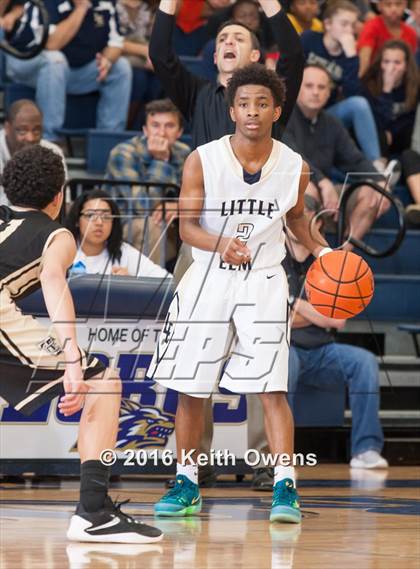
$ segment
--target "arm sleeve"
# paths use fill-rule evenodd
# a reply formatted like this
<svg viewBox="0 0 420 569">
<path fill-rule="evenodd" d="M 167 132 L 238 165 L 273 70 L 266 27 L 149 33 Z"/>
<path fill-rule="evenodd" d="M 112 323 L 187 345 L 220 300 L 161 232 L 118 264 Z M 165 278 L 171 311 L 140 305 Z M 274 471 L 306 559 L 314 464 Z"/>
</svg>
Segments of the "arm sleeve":
<svg viewBox="0 0 420 569">
<path fill-rule="evenodd" d="M 279 122 L 284 128 L 291 114 L 297 98 L 302 79 L 304 64 L 304 54 L 300 38 L 283 9 L 268 20 L 270 23 L 274 41 L 277 44 L 280 54 L 276 69 L 278 75 L 285 80 L 286 92 L 286 100 L 283 106 L 282 113 Z"/>
<path fill-rule="evenodd" d="M 323 172 L 311 164 L 311 162 L 300 150 L 300 146 L 297 141 L 294 135 L 290 129 L 286 129 L 286 130 L 281 140 L 293 150 L 301 155 L 304 161 L 309 165 L 311 174 L 311 181 L 316 184 L 324 178 L 325 176 Z"/>
<path fill-rule="evenodd" d="M 361 84 L 360 80 L 358 76 L 359 72 L 359 58 L 357 55 L 353 57 L 349 57 L 345 59 L 345 65 L 343 65 L 343 73 L 342 86 L 343 94 L 345 98 L 356 95 L 360 95 L 362 90 Z"/>
<path fill-rule="evenodd" d="M 58 3 L 53 0 L 44 0 L 44 3 L 46 8 L 48 12 L 50 28 L 50 35 L 55 30 L 55 26 L 62 20 L 58 11 Z"/>
<path fill-rule="evenodd" d="M 110 13 L 109 26 L 109 30 L 108 47 L 122 48 L 124 43 L 124 39 L 121 31 L 120 24 L 117 11 L 115 6 Z"/>
<path fill-rule="evenodd" d="M 194 111 L 195 105 L 199 91 L 209 82 L 207 80 L 199 78 L 187 70 L 182 64 L 172 47 L 172 39 L 175 22 L 175 17 L 158 10 L 153 27 L 149 45 L 149 55 L 154 67 L 155 74 L 158 76 L 167 95 L 178 108 L 181 112 L 187 121 L 191 121 Z"/>
<path fill-rule="evenodd" d="M 372 108 L 374 114 L 379 126 L 384 130 L 386 130 L 390 128 L 394 119 L 393 114 L 393 105 L 394 101 L 391 93 L 382 93 L 376 97 L 369 96 L 369 102 Z"/>
</svg>

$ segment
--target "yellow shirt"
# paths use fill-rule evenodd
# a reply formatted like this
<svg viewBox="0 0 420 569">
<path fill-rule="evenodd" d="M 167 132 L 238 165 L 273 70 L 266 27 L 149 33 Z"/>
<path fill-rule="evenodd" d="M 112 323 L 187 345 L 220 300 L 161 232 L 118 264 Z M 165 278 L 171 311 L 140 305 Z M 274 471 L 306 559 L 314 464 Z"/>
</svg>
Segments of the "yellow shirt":
<svg viewBox="0 0 420 569">
<path fill-rule="evenodd" d="M 311 23 L 311 27 L 310 30 L 312 31 L 319 32 L 323 32 L 323 25 L 321 21 L 317 18 L 313 18 Z M 303 33 L 304 30 L 298 22 L 294 15 L 287 13 L 288 17 L 294 27 L 296 31 L 299 35 Z"/>
</svg>

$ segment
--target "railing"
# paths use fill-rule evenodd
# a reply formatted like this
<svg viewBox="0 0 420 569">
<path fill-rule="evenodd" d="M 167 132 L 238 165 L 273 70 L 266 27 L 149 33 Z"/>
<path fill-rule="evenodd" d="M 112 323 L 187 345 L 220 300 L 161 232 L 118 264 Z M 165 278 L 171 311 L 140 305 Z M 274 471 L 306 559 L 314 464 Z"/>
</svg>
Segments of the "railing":
<svg viewBox="0 0 420 569">
<path fill-rule="evenodd" d="M 344 244 L 345 238 L 346 222 L 347 210 L 347 205 L 352 194 L 362 186 L 368 186 L 383 196 L 383 198 L 391 202 L 391 207 L 396 211 L 398 220 L 397 234 L 393 243 L 383 251 L 379 251 L 361 240 L 355 238 L 350 235 L 346 240 L 367 254 L 371 256 L 380 258 L 390 256 L 398 250 L 405 236 L 406 228 L 404 217 L 404 210 L 400 201 L 388 191 L 372 181 L 358 181 L 349 185 L 343 192 L 340 200 L 338 221 L 337 234 L 338 245 Z"/>
</svg>

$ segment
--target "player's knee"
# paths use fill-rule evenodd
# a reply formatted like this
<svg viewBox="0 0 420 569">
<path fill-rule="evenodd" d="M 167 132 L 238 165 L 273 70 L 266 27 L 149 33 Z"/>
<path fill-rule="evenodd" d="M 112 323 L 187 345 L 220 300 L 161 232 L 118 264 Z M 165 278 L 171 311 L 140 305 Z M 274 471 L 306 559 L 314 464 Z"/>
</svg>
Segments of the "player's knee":
<svg viewBox="0 0 420 569">
<path fill-rule="evenodd" d="M 287 404 L 287 394 L 283 392 L 269 392 L 267 393 L 263 393 L 259 394 L 260 399 L 264 409 L 269 409 Z"/>
<path fill-rule="evenodd" d="M 178 398 L 178 408 L 184 410 L 199 410 L 203 409 L 205 399 L 202 398 L 194 397 L 185 393 L 179 393 Z"/>
<path fill-rule="evenodd" d="M 90 381 L 89 382 L 90 388 L 96 392 L 101 393 L 114 394 L 120 396 L 122 392 L 122 383 L 118 371 L 112 368 L 108 368 L 101 377 L 98 377 Z"/>
</svg>

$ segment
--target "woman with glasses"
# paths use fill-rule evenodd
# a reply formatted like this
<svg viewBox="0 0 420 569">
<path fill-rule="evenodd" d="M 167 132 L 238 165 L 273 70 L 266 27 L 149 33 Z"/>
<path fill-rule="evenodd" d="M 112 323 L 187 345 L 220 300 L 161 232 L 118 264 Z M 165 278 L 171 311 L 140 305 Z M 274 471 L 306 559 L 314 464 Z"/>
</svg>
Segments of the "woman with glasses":
<svg viewBox="0 0 420 569">
<path fill-rule="evenodd" d="M 69 212 L 66 222 L 66 226 L 75 237 L 78 247 L 72 270 L 78 272 L 163 278 L 171 276 L 166 270 L 157 265 L 135 248 L 122 240 L 122 231 L 121 216 L 118 206 L 110 197 L 108 193 L 102 190 L 94 190 L 84 193 L 75 200 Z"/>
</svg>

